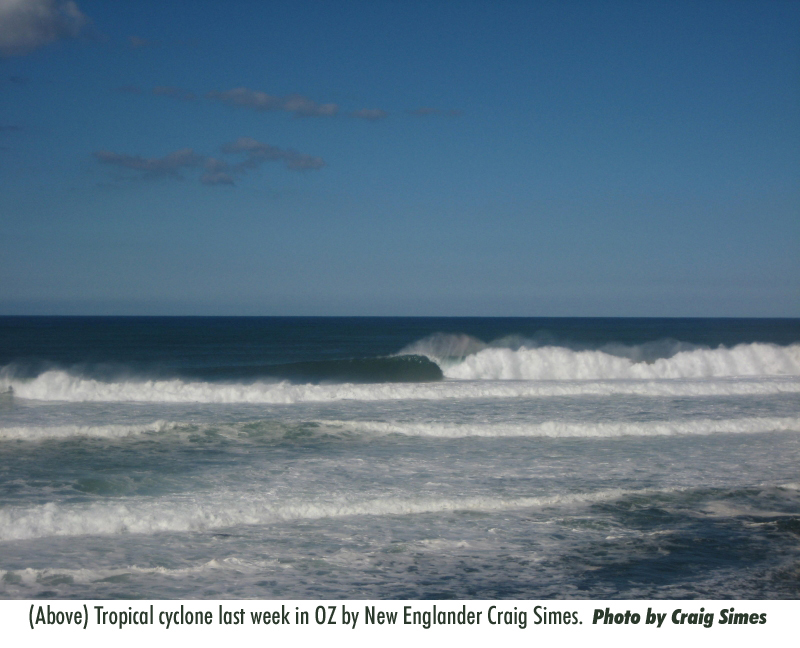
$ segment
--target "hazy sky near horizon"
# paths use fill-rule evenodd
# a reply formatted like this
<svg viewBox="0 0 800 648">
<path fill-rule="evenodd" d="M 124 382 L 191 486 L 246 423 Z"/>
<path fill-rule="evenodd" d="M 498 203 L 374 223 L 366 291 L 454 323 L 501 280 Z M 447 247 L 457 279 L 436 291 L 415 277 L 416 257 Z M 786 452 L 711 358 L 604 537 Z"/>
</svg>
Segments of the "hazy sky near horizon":
<svg viewBox="0 0 800 648">
<path fill-rule="evenodd" d="M 800 316 L 800 3 L 771 1 L 643 2 L 446 2 L 278 2 L 0 0 L 0 314 L 692 316 Z"/>
</svg>

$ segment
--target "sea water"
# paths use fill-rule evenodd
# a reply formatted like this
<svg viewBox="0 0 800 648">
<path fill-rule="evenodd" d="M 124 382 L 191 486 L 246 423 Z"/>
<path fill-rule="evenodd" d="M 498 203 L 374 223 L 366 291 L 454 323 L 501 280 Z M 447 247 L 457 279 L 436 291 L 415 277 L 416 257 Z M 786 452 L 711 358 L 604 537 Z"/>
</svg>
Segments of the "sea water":
<svg viewBox="0 0 800 648">
<path fill-rule="evenodd" d="M 800 594 L 800 320 L 521 318 L 116 318 L 2 317 L 0 321 L 0 596 L 7 598 L 595 598 L 797 598 Z"/>
</svg>

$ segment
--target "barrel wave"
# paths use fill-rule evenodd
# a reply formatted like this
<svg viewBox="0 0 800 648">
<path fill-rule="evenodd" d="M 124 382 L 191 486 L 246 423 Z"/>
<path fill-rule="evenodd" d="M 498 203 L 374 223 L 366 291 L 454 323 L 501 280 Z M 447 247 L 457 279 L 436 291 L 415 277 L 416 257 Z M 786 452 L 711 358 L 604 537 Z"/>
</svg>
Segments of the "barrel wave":
<svg viewBox="0 0 800 648">
<path fill-rule="evenodd" d="M 556 346 L 514 348 L 483 345 L 464 336 L 446 336 L 455 341 L 442 353 L 442 336 L 436 336 L 437 354 L 427 339 L 409 346 L 415 353 L 401 352 L 397 356 L 290 363 L 261 366 L 220 366 L 182 370 L 177 377 L 124 376 L 117 378 L 96 378 L 79 370 L 49 369 L 32 378 L 20 377 L 15 365 L 0 369 L 0 390 L 11 396 L 35 400 L 254 403 L 285 403 L 348 400 L 376 400 L 514 397 L 602 393 L 670 394 L 687 396 L 717 394 L 780 393 L 800 391 L 800 344 L 784 346 L 760 343 L 742 344 L 729 348 L 680 350 L 667 357 L 644 360 L 630 359 L 642 355 L 642 349 L 627 347 L 614 353 L 604 350 L 579 350 Z M 473 351 L 464 356 L 451 355 L 454 348 L 459 351 L 467 347 Z"/>
</svg>

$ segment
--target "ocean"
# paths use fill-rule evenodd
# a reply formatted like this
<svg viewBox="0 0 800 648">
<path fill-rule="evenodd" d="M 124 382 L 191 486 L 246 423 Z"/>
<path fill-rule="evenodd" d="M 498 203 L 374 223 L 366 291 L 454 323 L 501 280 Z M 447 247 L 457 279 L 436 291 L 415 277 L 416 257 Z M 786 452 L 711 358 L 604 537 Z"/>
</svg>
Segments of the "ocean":
<svg viewBox="0 0 800 648">
<path fill-rule="evenodd" d="M 794 319 L 25 317 L 0 317 L 0 598 L 129 599 L 574 599 L 800 598 L 800 320 Z"/>
</svg>

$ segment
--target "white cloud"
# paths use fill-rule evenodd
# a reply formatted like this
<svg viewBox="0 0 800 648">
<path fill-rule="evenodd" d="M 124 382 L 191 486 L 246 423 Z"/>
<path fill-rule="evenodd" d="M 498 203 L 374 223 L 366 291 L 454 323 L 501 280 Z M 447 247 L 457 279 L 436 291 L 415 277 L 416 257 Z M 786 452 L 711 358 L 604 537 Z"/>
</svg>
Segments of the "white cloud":
<svg viewBox="0 0 800 648">
<path fill-rule="evenodd" d="M 208 185 L 234 185 L 234 179 L 230 172 L 230 168 L 227 162 L 209 156 L 204 163 L 205 172 L 200 179 L 201 183 Z"/>
<path fill-rule="evenodd" d="M 305 154 L 289 149 L 283 149 L 262 143 L 252 138 L 242 137 L 222 147 L 222 152 L 229 154 L 243 153 L 247 155 L 246 159 L 233 168 L 242 169 L 256 168 L 266 161 L 283 161 L 289 169 L 298 171 L 319 169 L 325 166 L 323 158 Z"/>
<path fill-rule="evenodd" d="M 235 176 L 244 174 L 259 167 L 267 161 L 283 162 L 288 169 L 295 171 L 318 170 L 326 165 L 322 158 L 305 154 L 289 149 L 283 149 L 262 143 L 252 138 L 243 137 L 221 147 L 224 155 L 245 156 L 244 160 L 234 163 L 208 156 L 203 156 L 188 148 L 178 150 L 163 157 L 148 158 L 99 150 L 93 154 L 99 161 L 109 165 L 138 172 L 144 177 L 156 178 L 163 177 L 182 178 L 182 171 L 193 168 L 202 168 L 201 183 L 208 185 L 233 185 Z"/>
<path fill-rule="evenodd" d="M 47 44 L 63 38 L 76 38 L 90 20 L 80 11 L 75 1 L 53 0 L 0 0 L 0 54 L 4 56 L 21 55 Z"/>
<path fill-rule="evenodd" d="M 200 167 L 206 162 L 206 158 L 197 154 L 190 148 L 184 148 L 160 158 L 147 158 L 104 151 L 99 151 L 94 154 L 97 159 L 107 164 L 143 172 L 145 175 L 154 177 L 167 176 L 181 178 L 180 171 L 187 168 Z"/>
<path fill-rule="evenodd" d="M 295 117 L 323 117 L 336 115 L 339 107 L 334 103 L 320 104 L 300 95 L 290 95 L 286 97 L 279 97 L 241 87 L 223 92 L 211 92 L 206 97 L 231 105 L 245 107 L 260 111 L 283 111 L 292 113 Z"/>
</svg>

